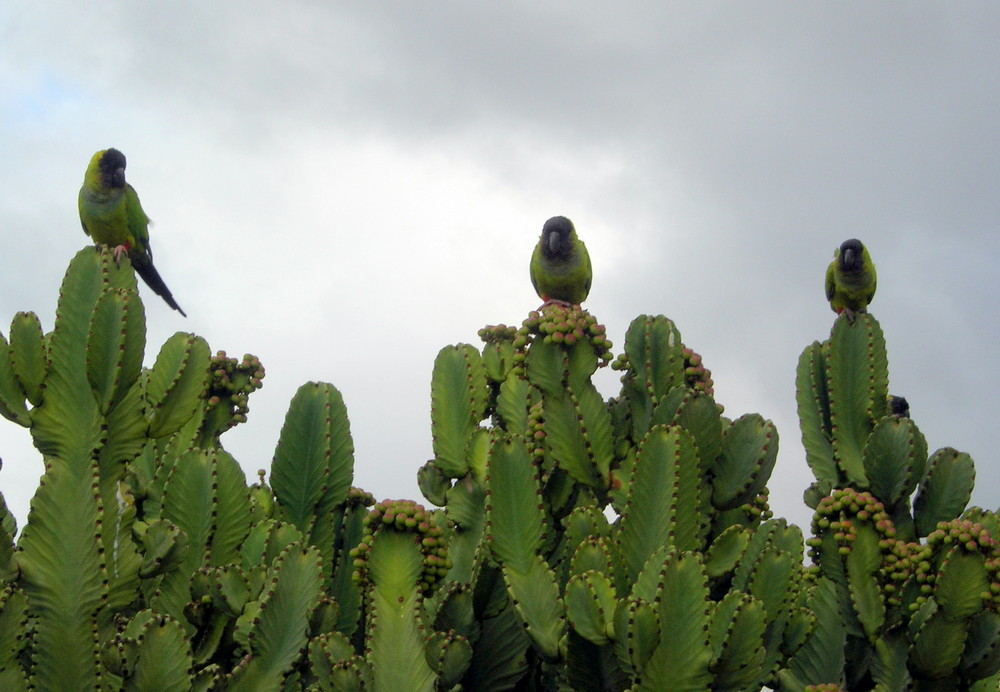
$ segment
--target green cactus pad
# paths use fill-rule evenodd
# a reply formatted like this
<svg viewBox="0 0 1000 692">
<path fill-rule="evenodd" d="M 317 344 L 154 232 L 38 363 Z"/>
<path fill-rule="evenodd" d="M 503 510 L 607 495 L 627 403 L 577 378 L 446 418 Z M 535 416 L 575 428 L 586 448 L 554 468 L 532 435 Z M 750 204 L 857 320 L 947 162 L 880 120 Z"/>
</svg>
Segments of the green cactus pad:
<svg viewBox="0 0 1000 692">
<path fill-rule="evenodd" d="M 431 412 L 434 452 L 438 468 L 448 477 L 460 478 L 468 472 L 467 450 L 470 438 L 485 415 L 489 391 L 487 385 L 486 371 L 479 352 L 467 343 L 443 348 L 436 357 L 432 377 Z"/>
<path fill-rule="evenodd" d="M 272 463 L 271 484 L 283 516 L 305 533 L 310 533 L 322 511 L 346 500 L 353 475 L 353 444 L 345 405 L 341 394 L 334 386 L 326 383 L 308 382 L 298 389 L 289 406 Z"/>
<path fill-rule="evenodd" d="M 756 414 L 747 414 L 734 421 L 726 428 L 722 438 L 721 453 L 712 468 L 714 478 L 712 490 L 712 504 L 718 509 L 729 509 L 749 502 L 764 489 L 776 462 L 778 449 L 778 433 L 773 423 Z"/>
<path fill-rule="evenodd" d="M 17 377 L 10 359 L 10 348 L 6 339 L 0 333 L 0 415 L 24 427 L 28 427 L 31 423 L 27 407 L 25 403 L 26 394 Z"/>
<path fill-rule="evenodd" d="M 615 589 L 611 579 L 599 572 L 591 570 L 571 576 L 565 587 L 565 600 L 569 622 L 578 634 L 594 644 L 601 645 L 609 643 L 614 637 L 613 617 L 617 606 L 617 599 Z"/>
<path fill-rule="evenodd" d="M 827 366 L 831 429 L 834 433 L 833 438 L 834 455 L 849 484 L 861 488 L 868 488 L 863 465 L 863 452 L 865 443 L 876 421 L 884 416 L 887 408 L 888 372 L 884 337 L 877 321 L 870 314 L 859 314 L 853 323 L 843 315 L 837 319 L 831 333 Z"/>
<path fill-rule="evenodd" d="M 948 521 L 960 515 L 970 500 L 975 478 L 975 469 L 973 461 L 969 455 L 950 448 L 943 448 L 934 453 L 928 462 L 928 472 L 921 485 L 914 503 L 914 517 L 917 534 L 926 537 L 941 521 Z"/>
<path fill-rule="evenodd" d="M 191 418 L 207 386 L 209 376 L 208 369 L 211 354 L 209 346 L 205 340 L 192 334 L 177 332 L 164 343 L 149 374 L 146 392 L 152 415 L 149 428 L 151 437 L 160 437 L 172 434 Z"/>
<path fill-rule="evenodd" d="M 661 546 L 669 545 L 682 549 L 696 549 L 707 527 L 699 470 L 700 462 L 692 435 L 682 428 L 671 426 L 656 426 L 650 430 L 642 444 L 628 484 L 629 496 L 621 518 L 619 539 L 626 566 L 632 578 L 639 573 L 649 556 Z"/>
<path fill-rule="evenodd" d="M 144 308 L 136 292 L 122 289 L 104 291 L 98 299 L 91 321 L 87 342 L 87 357 L 86 361 L 87 377 L 101 412 L 105 414 L 122 399 L 137 380 L 141 371 L 145 345 L 145 319 Z"/>
</svg>

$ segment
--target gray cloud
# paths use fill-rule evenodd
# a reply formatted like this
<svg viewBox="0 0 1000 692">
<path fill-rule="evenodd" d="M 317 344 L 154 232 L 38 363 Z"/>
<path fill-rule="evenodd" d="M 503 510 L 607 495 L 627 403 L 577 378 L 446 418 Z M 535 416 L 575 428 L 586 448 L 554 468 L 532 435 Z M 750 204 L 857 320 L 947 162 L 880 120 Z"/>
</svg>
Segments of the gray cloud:
<svg viewBox="0 0 1000 692">
<path fill-rule="evenodd" d="M 331 380 L 344 391 L 358 442 L 359 482 L 378 495 L 417 495 L 412 473 L 430 452 L 428 386 L 433 355 L 444 344 L 471 340 L 484 322 L 515 322 L 535 304 L 526 275 L 527 258 L 542 221 L 556 212 L 572 216 L 595 257 L 595 289 L 589 304 L 620 349 L 627 322 L 639 312 L 668 313 L 715 374 L 718 396 L 731 416 L 756 410 L 778 422 L 783 447 L 772 493 L 777 510 L 803 524 L 808 516 L 798 499 L 807 480 L 794 411 L 794 366 L 802 347 L 827 335 L 833 316 L 822 299 L 822 275 L 834 247 L 846 237 L 862 237 L 878 261 L 881 284 L 873 308 L 888 336 L 892 389 L 906 395 L 932 449 L 949 444 L 973 453 L 980 469 L 976 501 L 993 508 L 1000 504 L 987 397 L 1000 375 L 991 347 L 1000 335 L 995 316 L 998 198 L 993 192 L 999 159 L 1000 12 L 991 6 L 755 3 L 642 3 L 613 8 L 596 3 L 483 7 L 455 2 L 331 5 L 321 3 L 188 4 L 115 3 L 99 9 L 41 4 L 11 10 L 0 40 L 2 159 L 20 163 L 0 171 L 0 208 L 9 250 L 1 261 L 3 315 L 34 308 L 50 326 L 57 284 L 68 260 L 84 241 L 75 217 L 75 194 L 88 156 L 98 148 L 117 145 L 129 154 L 129 173 L 153 219 L 157 264 L 192 319 L 182 324 L 150 305 L 151 345 L 180 328 L 205 333 L 213 347 L 260 354 L 269 372 L 246 425 L 226 437 L 247 469 L 267 466 L 288 398 L 307 379 Z M 0 428 L 3 479 L 28 451 L 21 437 Z"/>
</svg>

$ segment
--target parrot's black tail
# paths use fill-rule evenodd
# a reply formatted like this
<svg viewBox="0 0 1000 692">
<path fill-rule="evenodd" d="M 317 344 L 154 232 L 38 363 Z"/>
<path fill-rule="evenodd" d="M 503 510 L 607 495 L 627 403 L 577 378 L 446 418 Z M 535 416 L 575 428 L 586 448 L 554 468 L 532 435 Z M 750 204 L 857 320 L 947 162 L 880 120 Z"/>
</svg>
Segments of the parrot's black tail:
<svg viewBox="0 0 1000 692">
<path fill-rule="evenodd" d="M 144 281 L 157 295 L 161 296 L 168 305 L 179 312 L 183 316 L 187 316 L 174 299 L 170 291 L 151 262 L 133 259 L 132 263 L 136 272 Z"/>
</svg>

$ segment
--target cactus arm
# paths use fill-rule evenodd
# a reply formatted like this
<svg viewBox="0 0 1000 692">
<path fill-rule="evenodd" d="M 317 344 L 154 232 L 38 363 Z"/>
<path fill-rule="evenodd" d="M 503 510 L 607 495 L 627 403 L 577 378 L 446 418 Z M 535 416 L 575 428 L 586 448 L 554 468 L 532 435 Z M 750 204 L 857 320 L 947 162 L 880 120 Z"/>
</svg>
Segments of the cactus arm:
<svg viewBox="0 0 1000 692">
<path fill-rule="evenodd" d="M 717 509 L 730 509 L 749 502 L 763 490 L 775 465 L 778 449 L 778 433 L 773 423 L 764 419 L 758 414 L 747 414 L 736 420 L 725 429 L 721 443 L 722 452 L 713 466 L 712 503 Z"/>
<path fill-rule="evenodd" d="M 29 603 L 29 612 L 34 619 L 33 666 L 31 681 L 34 688 L 49 690 L 94 690 L 100 687 L 96 617 L 106 595 L 106 572 L 99 549 L 100 534 L 98 524 L 101 513 L 97 485 L 97 466 L 91 461 L 89 474 L 81 475 L 77 469 L 60 459 L 49 459 L 40 487 L 32 500 L 28 521 L 20 538 L 17 557 Z"/>
<path fill-rule="evenodd" d="M 649 431 L 642 443 L 628 482 L 629 494 L 620 522 L 619 540 L 628 575 L 627 581 L 631 581 L 642 569 L 650 555 L 663 545 L 671 545 L 681 549 L 692 549 L 698 547 L 700 538 L 706 526 L 701 495 L 700 463 L 693 438 L 686 430 L 676 427 L 656 426 Z"/>
<path fill-rule="evenodd" d="M 31 420 L 25 401 L 26 393 L 18 379 L 11 361 L 10 347 L 5 337 L 0 333 L 0 415 L 24 427 L 30 426 Z"/>
<path fill-rule="evenodd" d="M 208 369 L 211 356 L 210 348 L 204 339 L 195 335 L 177 332 L 163 344 L 150 372 L 146 391 L 151 417 L 149 431 L 151 437 L 169 436 L 180 429 L 194 414 L 207 387 L 209 376 Z"/>
<path fill-rule="evenodd" d="M 672 553 L 661 567 L 657 605 L 660 633 L 657 647 L 631 689 L 636 691 L 651 692 L 669 689 L 683 690 L 708 689 L 713 678 L 709 669 L 713 655 L 709 637 L 710 611 L 707 579 L 699 556 L 695 553 Z"/>
<path fill-rule="evenodd" d="M 807 605 L 816 616 L 816 627 L 804 644 L 790 659 L 788 668 L 781 671 L 778 677 L 784 690 L 803 690 L 805 685 L 843 681 L 845 662 L 843 654 L 847 639 L 847 632 L 839 611 L 839 600 L 836 583 L 826 577 L 822 577 L 810 588 Z"/>
<path fill-rule="evenodd" d="M 326 515 L 318 511 L 321 504 L 328 512 L 335 505 L 346 500 L 353 471 L 353 447 L 343 398 L 337 389 L 330 384 L 311 382 L 301 386 L 293 398 L 284 422 L 272 465 L 271 484 L 283 516 L 307 535 L 311 533 L 317 520 Z M 332 545 L 323 545 L 328 560 Z M 326 544 L 333 539 L 329 536 Z"/>
<path fill-rule="evenodd" d="M 883 418 L 876 424 L 865 445 L 864 452 L 864 465 L 866 475 L 869 479 L 872 493 L 878 497 L 891 511 L 906 502 L 922 477 L 927 456 L 927 443 L 911 419 L 888 416 Z"/>
<path fill-rule="evenodd" d="M 827 387 L 827 378 L 824 345 L 819 342 L 814 342 L 801 353 L 796 372 L 796 400 L 803 446 L 806 452 L 806 460 L 816 479 L 834 486 L 839 485 L 839 471 L 834 458 L 830 417 L 830 408 Z"/>
<path fill-rule="evenodd" d="M 679 332 L 670 320 L 661 315 L 655 317 L 643 315 L 632 321 L 625 335 L 625 354 L 629 370 L 623 379 L 623 389 L 629 402 L 633 424 L 632 435 L 635 440 L 641 439 L 650 427 L 653 410 L 662 397 L 674 387 L 684 384 L 684 369 L 683 346 Z"/>
<path fill-rule="evenodd" d="M 566 604 L 568 620 L 577 634 L 593 644 L 600 646 L 610 643 L 614 634 L 613 617 L 617 603 L 616 591 L 611 579 L 600 572 L 593 570 L 572 575 L 566 584 L 564 597 Z"/>
<path fill-rule="evenodd" d="M 554 574 L 539 553 L 546 528 L 546 519 L 543 508 L 538 502 L 539 482 L 537 470 L 522 437 L 497 434 L 493 441 L 487 467 L 487 482 L 486 531 L 492 552 L 502 567 L 503 575 L 518 614 L 524 622 L 529 635 L 543 657 L 550 660 L 558 658 L 560 641 L 565 631 L 564 608 Z"/>
<path fill-rule="evenodd" d="M 471 475 L 457 481 L 447 494 L 446 513 L 453 526 L 449 541 L 449 556 L 453 565 L 448 574 L 448 579 L 463 583 L 472 583 L 478 564 L 476 555 L 480 548 L 484 528 L 486 495 L 484 486 Z"/>
<path fill-rule="evenodd" d="M 448 477 L 459 478 L 468 472 L 467 450 L 470 438 L 485 415 L 489 392 L 485 367 L 478 351 L 467 343 L 443 348 L 436 357 L 432 378 L 432 405 L 431 412 L 433 435 L 433 448 L 438 468 Z"/>
<path fill-rule="evenodd" d="M 939 522 L 951 520 L 960 515 L 970 500 L 975 478 L 974 463 L 969 455 L 950 448 L 943 448 L 934 453 L 928 463 L 928 472 L 921 485 L 914 503 L 914 517 L 917 534 L 925 537 L 933 531 Z"/>
<path fill-rule="evenodd" d="M 107 415 L 108 411 L 120 401 L 138 379 L 142 368 L 142 360 L 145 347 L 145 316 L 143 306 L 136 292 L 122 289 L 104 291 L 98 298 L 88 330 L 86 367 L 87 377 L 102 414 Z"/>
<path fill-rule="evenodd" d="M 36 406 L 42 401 L 42 395 L 48 367 L 45 339 L 39 318 L 32 312 L 18 312 L 10 324 L 9 354 L 11 367 L 18 382 L 25 393 L 29 402 Z"/>
<path fill-rule="evenodd" d="M 512 374 L 501 383 L 497 400 L 496 411 L 502 427 L 509 432 L 520 434 L 528 434 L 528 411 L 530 407 L 531 388 L 527 379 Z"/>
<path fill-rule="evenodd" d="M 888 391 L 887 359 L 884 338 L 879 324 L 870 314 L 860 314 L 852 325 L 845 315 L 836 320 L 830 339 L 828 365 L 828 389 L 832 430 L 836 433 L 832 439 L 835 457 L 849 484 L 867 489 L 867 479 L 864 472 L 863 461 L 864 445 L 876 421 L 885 416 Z"/>
<path fill-rule="evenodd" d="M 550 395 L 545 398 L 543 408 L 545 438 L 555 464 L 566 472 L 576 481 L 601 492 L 605 489 L 612 456 L 610 414 L 595 387 L 589 382 L 577 386 L 576 392 L 568 386 L 562 395 Z M 589 345 L 580 342 L 574 349 L 581 348 L 589 349 Z"/>
<path fill-rule="evenodd" d="M 0 681 L 1 689 L 16 691 L 27 690 L 27 677 L 19 660 L 28 642 L 25 632 L 28 620 L 28 607 L 26 595 L 22 589 L 7 585 L 0 593 Z"/>
<path fill-rule="evenodd" d="M 940 612 L 932 597 L 921 608 L 922 619 L 911 624 L 911 630 L 916 630 L 912 645 L 909 652 L 909 667 L 915 677 L 939 680 L 952 676 L 959 665 L 967 636 L 966 623 L 949 619 Z"/>
<path fill-rule="evenodd" d="M 230 690 L 257 690 L 280 689 L 280 685 L 308 643 L 307 633 L 309 618 L 319 599 L 322 581 L 322 566 L 319 550 L 294 542 L 282 551 L 271 568 L 268 583 L 257 608 L 249 609 L 237 622 L 237 629 L 243 628 L 250 650 L 233 675 Z"/>
<path fill-rule="evenodd" d="M 127 674 L 122 688 L 131 692 L 151 692 L 168 689 L 190 689 L 192 682 L 190 673 L 193 666 L 189 642 L 183 629 L 177 621 L 167 615 L 157 614 L 147 610 L 137 614 L 129 624 L 123 637 L 127 661 Z"/>
<path fill-rule="evenodd" d="M 762 643 L 766 629 L 766 614 L 760 601 L 743 593 L 731 591 L 715 606 L 709 631 L 713 657 L 710 667 L 713 674 L 713 686 L 719 689 L 745 689 L 759 674 L 759 670 L 764 663 L 766 651 Z"/>
<path fill-rule="evenodd" d="M 214 496 L 214 523 L 210 549 L 209 563 L 216 565 L 224 565 L 239 562 L 241 547 L 250 530 L 250 499 L 245 476 L 237 461 L 227 452 L 219 447 L 210 451 L 212 459 L 212 480 Z"/>
<path fill-rule="evenodd" d="M 880 535 L 868 525 L 862 524 L 856 528 L 856 534 L 851 542 L 845 561 L 848 591 L 856 615 L 870 641 L 874 641 L 885 623 L 886 613 L 883 594 L 875 576 L 881 564 L 881 556 L 879 550 Z"/>
<path fill-rule="evenodd" d="M 412 534 L 382 530 L 374 542 L 368 559 L 373 587 L 370 598 L 371 621 L 367 640 L 372 668 L 376 676 L 376 690 L 433 690 L 434 675 L 425 658 L 422 629 L 417 617 L 420 601 L 417 585 L 421 575 L 422 556 Z"/>
</svg>

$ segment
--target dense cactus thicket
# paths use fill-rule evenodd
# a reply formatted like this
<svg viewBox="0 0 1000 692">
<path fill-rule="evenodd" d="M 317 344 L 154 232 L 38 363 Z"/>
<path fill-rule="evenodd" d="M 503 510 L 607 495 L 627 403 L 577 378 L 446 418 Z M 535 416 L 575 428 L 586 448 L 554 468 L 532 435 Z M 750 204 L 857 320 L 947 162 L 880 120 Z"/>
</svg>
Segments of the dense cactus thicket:
<svg viewBox="0 0 1000 692">
<path fill-rule="evenodd" d="M 177 333 L 162 346 L 152 368 L 144 368 L 145 316 L 130 266 L 118 267 L 109 252 L 87 247 L 74 258 L 64 279 L 53 329 L 46 333 L 35 314 L 18 313 L 0 344 L 0 415 L 29 429 L 46 467 L 20 533 L 8 511 L 0 508 L 0 690 L 281 690 L 350 691 L 637 690 L 996 690 L 1000 684 L 1000 526 L 994 513 L 967 507 L 975 476 L 970 457 L 949 447 L 932 453 L 901 399 L 889 396 L 887 351 L 878 321 L 865 311 L 836 317 L 829 339 L 807 346 L 797 366 L 797 395 L 805 457 L 816 478 L 804 496 L 815 515 L 808 534 L 770 513 L 767 489 L 780 441 L 774 423 L 753 412 L 729 416 L 714 398 L 711 374 L 669 318 L 643 315 L 632 321 L 617 357 L 601 323 L 580 306 L 551 302 L 528 314 L 521 327 L 491 326 L 480 331 L 482 344 L 443 347 L 431 372 L 431 430 L 434 458 L 415 471 L 425 502 L 381 500 L 353 486 L 353 447 L 345 403 L 332 384 L 306 383 L 291 401 L 270 468 L 252 485 L 223 445 L 222 433 L 247 419 L 248 398 L 261 384 L 265 370 L 253 356 L 233 360 L 193 334 Z M 591 380 L 607 364 L 622 374 L 618 396 L 605 400 Z"/>
</svg>

